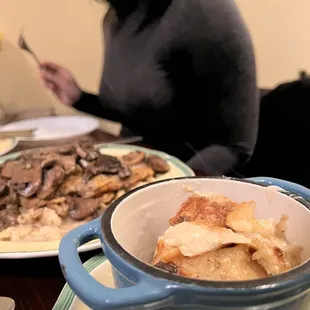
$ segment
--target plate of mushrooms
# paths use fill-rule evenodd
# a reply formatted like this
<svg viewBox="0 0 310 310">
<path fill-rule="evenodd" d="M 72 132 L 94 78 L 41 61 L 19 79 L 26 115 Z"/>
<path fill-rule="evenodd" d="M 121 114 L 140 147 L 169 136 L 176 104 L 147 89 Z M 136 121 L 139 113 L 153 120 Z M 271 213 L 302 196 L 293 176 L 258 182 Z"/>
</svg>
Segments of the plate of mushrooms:
<svg viewBox="0 0 310 310">
<path fill-rule="evenodd" d="M 178 159 L 162 152 L 135 146 L 116 144 L 106 144 L 94 146 L 87 143 L 76 143 L 59 147 L 48 147 L 11 154 L 0 158 L 0 258 L 6 259 L 54 256 L 58 255 L 58 249 L 61 238 L 69 231 L 102 215 L 112 202 L 134 188 L 147 183 L 170 178 L 194 175 L 193 171 L 185 164 Z M 80 247 L 78 251 L 82 252 L 100 248 L 100 242 L 95 240 Z"/>
</svg>

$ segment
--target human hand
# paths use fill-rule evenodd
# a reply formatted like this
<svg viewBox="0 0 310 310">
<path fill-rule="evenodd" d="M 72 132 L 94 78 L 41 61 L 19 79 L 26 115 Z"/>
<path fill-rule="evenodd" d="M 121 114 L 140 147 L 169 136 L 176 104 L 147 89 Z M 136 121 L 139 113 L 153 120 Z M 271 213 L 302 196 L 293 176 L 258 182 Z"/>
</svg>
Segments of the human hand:
<svg viewBox="0 0 310 310">
<path fill-rule="evenodd" d="M 78 101 L 81 96 L 82 92 L 75 79 L 71 72 L 67 69 L 54 63 L 49 62 L 41 63 L 39 68 L 40 76 L 46 88 L 50 89 L 56 96 L 64 105 L 71 106 Z"/>
</svg>

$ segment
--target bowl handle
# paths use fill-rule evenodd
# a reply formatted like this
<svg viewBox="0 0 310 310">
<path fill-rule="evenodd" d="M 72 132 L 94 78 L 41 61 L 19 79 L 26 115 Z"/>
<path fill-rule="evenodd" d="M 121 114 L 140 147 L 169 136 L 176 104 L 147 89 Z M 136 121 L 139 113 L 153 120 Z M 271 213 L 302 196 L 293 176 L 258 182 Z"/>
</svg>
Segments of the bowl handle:
<svg viewBox="0 0 310 310">
<path fill-rule="evenodd" d="M 113 309 L 137 305 L 143 303 L 149 303 L 164 299 L 169 296 L 168 289 L 164 284 L 160 285 L 152 284 L 138 278 L 137 284 L 133 286 L 117 289 L 108 288 L 96 281 L 84 268 L 77 252 L 77 248 L 81 245 L 95 239 L 102 238 L 101 233 L 101 218 L 100 218 L 79 227 L 71 231 L 62 239 L 59 250 L 59 260 L 63 274 L 72 289 L 82 301 L 93 309 Z M 103 240 L 100 241 L 104 244 Z"/>
<path fill-rule="evenodd" d="M 247 178 L 247 180 L 252 181 L 256 183 L 261 184 L 268 186 L 273 186 L 271 185 L 277 186 L 284 189 L 285 190 L 301 196 L 303 198 L 307 200 L 310 200 L 310 189 L 307 188 L 303 186 L 292 182 L 274 178 L 266 177 L 254 177 L 250 178 Z"/>
</svg>

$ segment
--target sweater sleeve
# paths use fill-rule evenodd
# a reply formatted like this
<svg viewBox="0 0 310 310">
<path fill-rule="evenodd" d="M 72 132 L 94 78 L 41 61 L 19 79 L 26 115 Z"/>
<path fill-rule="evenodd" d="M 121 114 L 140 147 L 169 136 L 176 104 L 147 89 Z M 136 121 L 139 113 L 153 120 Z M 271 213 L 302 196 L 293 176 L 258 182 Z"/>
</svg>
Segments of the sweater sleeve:
<svg viewBox="0 0 310 310">
<path fill-rule="evenodd" d="M 114 121 L 118 121 L 117 117 L 113 111 L 111 109 L 105 108 L 104 104 L 101 102 L 100 97 L 94 94 L 83 92 L 82 93 L 80 98 L 77 102 L 73 104 L 73 108 L 77 109 L 79 111 L 99 117 L 107 119 Z"/>
<path fill-rule="evenodd" d="M 222 24 L 219 31 L 215 36 L 216 42 L 209 42 L 201 36 L 197 43 L 192 46 L 191 54 L 195 72 L 202 81 L 202 85 L 208 83 L 211 76 L 220 99 L 218 104 L 214 107 L 213 120 L 211 124 L 202 124 L 202 131 L 216 132 L 217 141 L 203 149 L 190 159 L 188 163 L 192 168 L 203 172 L 208 175 L 221 175 L 231 172 L 236 168 L 243 165 L 249 158 L 252 154 L 256 143 L 258 127 L 258 116 L 259 112 L 258 93 L 256 82 L 256 70 L 254 54 L 251 40 L 246 28 L 236 14 L 237 20 L 225 20 L 226 24 Z M 205 113 L 204 107 L 196 107 L 197 113 Z M 205 101 L 208 105 L 208 94 L 205 93 Z"/>
</svg>

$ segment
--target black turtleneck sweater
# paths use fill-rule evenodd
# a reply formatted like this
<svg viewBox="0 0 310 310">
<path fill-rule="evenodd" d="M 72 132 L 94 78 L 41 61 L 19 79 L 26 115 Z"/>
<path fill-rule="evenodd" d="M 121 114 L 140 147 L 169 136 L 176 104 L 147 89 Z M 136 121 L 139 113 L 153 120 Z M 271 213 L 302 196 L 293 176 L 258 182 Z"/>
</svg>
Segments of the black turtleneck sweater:
<svg viewBox="0 0 310 310">
<path fill-rule="evenodd" d="M 122 10 L 115 3 L 127 2 L 123 0 L 113 0 L 116 14 L 110 11 L 104 24 L 105 42 L 105 53 L 104 66 L 99 97 L 85 93 L 74 106 L 78 110 L 101 117 L 120 122 L 135 133 L 143 136 L 147 144 L 174 155 L 187 162 L 194 169 L 199 170 L 209 175 L 219 175 L 231 172 L 246 161 L 252 153 L 256 142 L 258 118 L 258 104 L 255 63 L 251 39 L 233 0 L 142 0 L 135 6 Z"/>
</svg>

